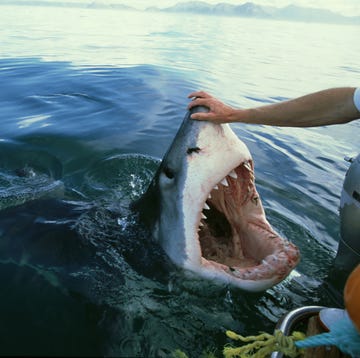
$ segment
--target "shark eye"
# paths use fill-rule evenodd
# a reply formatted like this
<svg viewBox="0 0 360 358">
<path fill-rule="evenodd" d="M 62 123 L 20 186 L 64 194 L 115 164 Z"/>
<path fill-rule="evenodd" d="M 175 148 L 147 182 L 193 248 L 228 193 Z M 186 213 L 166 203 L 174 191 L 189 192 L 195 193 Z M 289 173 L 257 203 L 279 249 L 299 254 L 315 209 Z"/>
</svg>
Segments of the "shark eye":
<svg viewBox="0 0 360 358">
<path fill-rule="evenodd" d="M 198 147 L 196 147 L 190 148 L 190 146 L 187 150 L 187 154 L 189 155 L 193 153 L 193 152 L 198 153 L 202 150 Z"/>
<path fill-rule="evenodd" d="M 172 179 L 174 178 L 174 171 L 168 167 L 166 167 L 168 166 L 164 167 L 163 171 L 167 178 Z"/>
</svg>

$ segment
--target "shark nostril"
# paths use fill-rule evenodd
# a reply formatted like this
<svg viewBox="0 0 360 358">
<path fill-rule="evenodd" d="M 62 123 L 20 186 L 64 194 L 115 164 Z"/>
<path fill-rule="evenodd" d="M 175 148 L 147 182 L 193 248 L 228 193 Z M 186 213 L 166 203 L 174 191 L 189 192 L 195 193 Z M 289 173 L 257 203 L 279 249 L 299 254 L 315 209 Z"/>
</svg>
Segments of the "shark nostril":
<svg viewBox="0 0 360 358">
<path fill-rule="evenodd" d="M 168 167 L 166 166 L 163 171 L 167 178 L 172 179 L 173 179 L 175 175 L 174 176 L 174 171 Z"/>
</svg>

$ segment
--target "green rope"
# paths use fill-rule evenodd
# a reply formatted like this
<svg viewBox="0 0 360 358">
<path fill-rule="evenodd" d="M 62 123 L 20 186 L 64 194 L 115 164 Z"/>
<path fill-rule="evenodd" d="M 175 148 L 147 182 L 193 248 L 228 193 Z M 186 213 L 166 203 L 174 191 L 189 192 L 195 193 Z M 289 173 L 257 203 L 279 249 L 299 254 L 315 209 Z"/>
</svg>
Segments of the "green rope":
<svg viewBox="0 0 360 358">
<path fill-rule="evenodd" d="M 245 343 L 250 342 L 249 344 L 238 347 L 225 346 L 223 352 L 225 358 L 245 358 L 249 357 L 256 358 L 264 358 L 268 356 L 273 352 L 277 351 L 282 353 L 291 358 L 297 357 L 302 352 L 295 346 L 294 342 L 305 338 L 304 334 L 300 332 L 295 332 L 290 336 L 285 336 L 280 330 L 276 330 L 273 336 L 272 334 L 264 333 L 257 336 L 252 336 L 244 337 L 231 331 L 227 331 L 225 335 L 234 340 L 239 340 Z"/>
</svg>

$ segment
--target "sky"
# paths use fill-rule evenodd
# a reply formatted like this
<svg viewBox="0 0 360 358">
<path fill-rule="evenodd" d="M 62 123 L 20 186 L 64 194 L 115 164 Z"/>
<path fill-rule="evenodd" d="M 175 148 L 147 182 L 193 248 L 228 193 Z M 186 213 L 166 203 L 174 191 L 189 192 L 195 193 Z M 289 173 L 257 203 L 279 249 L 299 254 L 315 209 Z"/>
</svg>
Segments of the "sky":
<svg viewBox="0 0 360 358">
<path fill-rule="evenodd" d="M 214 4 L 223 2 L 235 5 L 239 5 L 249 1 L 253 2 L 259 5 L 282 7 L 292 4 L 307 7 L 326 9 L 339 13 L 346 16 L 360 16 L 360 0 L 242 0 L 201 0 L 210 4 Z M 144 9 L 151 6 L 164 7 L 168 7 L 180 2 L 186 2 L 191 0 L 62 0 L 65 2 L 79 2 L 90 3 L 94 1 L 105 3 L 117 3 L 127 5 L 139 9 Z M 28 0 L 21 0 L 25 2 Z M 46 0 L 51 2 L 53 0 Z"/>
</svg>

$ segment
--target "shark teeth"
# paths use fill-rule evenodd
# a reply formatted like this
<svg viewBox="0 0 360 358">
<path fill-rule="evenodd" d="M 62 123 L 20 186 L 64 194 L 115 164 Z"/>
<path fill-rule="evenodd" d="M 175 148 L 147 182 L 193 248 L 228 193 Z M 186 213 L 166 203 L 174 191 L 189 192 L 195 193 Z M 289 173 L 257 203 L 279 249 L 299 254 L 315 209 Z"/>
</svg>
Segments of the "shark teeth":
<svg viewBox="0 0 360 358">
<path fill-rule="evenodd" d="M 244 162 L 243 165 L 247 170 L 252 171 L 252 169 L 249 163 L 250 162 Z"/>
<path fill-rule="evenodd" d="M 226 176 L 221 182 L 221 184 L 227 187 L 229 186 L 228 182 L 227 181 Z"/>
<path fill-rule="evenodd" d="M 236 169 L 232 169 L 218 184 L 215 184 L 212 190 L 219 190 L 219 186 L 221 185 L 225 187 L 229 187 L 232 182 L 230 179 L 231 177 L 234 181 L 238 179 L 238 174 L 236 173 Z M 241 165 L 245 167 L 250 173 L 253 179 L 252 171 L 253 172 L 251 165 L 249 161 L 244 161 L 244 162 L 239 165 Z M 202 211 L 200 221 L 199 228 L 200 228 L 205 225 L 201 222 L 201 220 L 206 220 L 207 218 L 203 212 Z M 208 205 L 206 201 L 205 201 L 203 205 L 203 210 L 211 210 L 210 206 Z M 207 199 L 205 200 L 211 199 L 212 197 L 211 193 L 209 193 Z"/>
<path fill-rule="evenodd" d="M 235 171 L 233 169 L 228 175 L 233 178 L 235 179 L 239 178 L 238 177 Z"/>
</svg>

